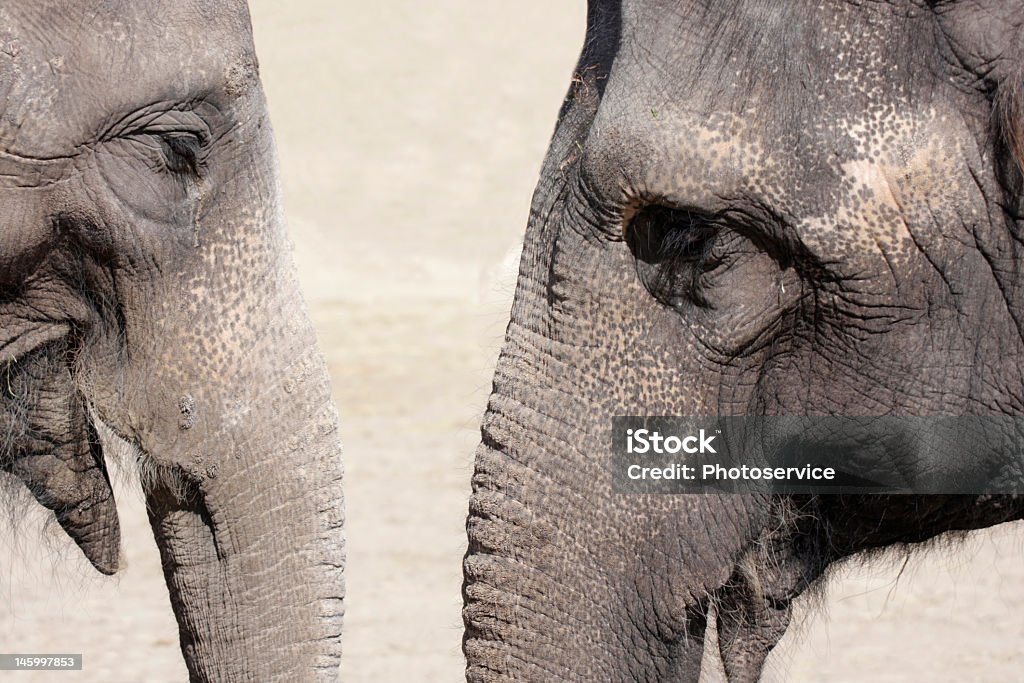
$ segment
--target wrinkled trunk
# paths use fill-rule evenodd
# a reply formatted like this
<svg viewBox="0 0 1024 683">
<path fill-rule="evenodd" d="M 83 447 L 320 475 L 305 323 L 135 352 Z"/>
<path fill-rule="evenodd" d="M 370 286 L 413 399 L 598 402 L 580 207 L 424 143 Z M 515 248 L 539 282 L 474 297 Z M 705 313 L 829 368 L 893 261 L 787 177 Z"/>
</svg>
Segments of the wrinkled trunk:
<svg viewBox="0 0 1024 683">
<path fill-rule="evenodd" d="M 192 681 L 337 681 L 343 606 L 342 471 L 336 414 L 332 403 L 326 368 L 296 289 L 271 287 L 256 306 L 267 323 L 261 337 L 238 345 L 246 350 L 223 374 L 189 391 L 185 384 L 177 398 L 178 421 L 174 435 L 151 439 L 141 466 L 146 499 L 180 633 L 181 646 Z"/>
<path fill-rule="evenodd" d="M 214 439 L 180 470 L 152 473 L 146 484 L 149 512 L 180 632 L 182 649 L 193 681 L 337 681 L 343 611 L 342 477 L 335 412 L 330 402 L 325 369 L 314 351 L 294 360 L 307 376 L 296 386 L 288 380 L 269 382 L 258 402 L 245 413 L 241 439 Z"/>
<path fill-rule="evenodd" d="M 180 632 L 182 649 L 193 681 L 334 681 L 338 678 L 344 590 L 342 471 L 336 412 L 331 402 L 327 371 L 291 271 L 290 260 L 286 252 L 272 259 L 274 275 L 250 289 L 244 306 L 245 338 L 220 337 L 224 358 L 205 359 L 199 351 L 190 357 L 197 367 L 177 368 L 165 385 L 179 390 L 177 394 L 162 393 L 162 405 L 174 410 L 177 423 L 157 429 L 140 440 L 147 453 L 141 467 L 150 515 Z"/>
<path fill-rule="evenodd" d="M 696 680 L 699 675 L 710 595 L 728 581 L 730 571 L 764 519 L 740 497 L 621 495 L 611 491 L 610 430 L 614 406 L 623 389 L 609 384 L 599 391 L 592 374 L 579 371 L 599 360 L 586 349 L 551 341 L 530 328 L 544 326 L 545 315 L 529 305 L 517 307 L 499 363 L 477 454 L 467 526 L 469 546 L 464 562 L 465 648 L 468 681 L 540 680 L 549 681 L 631 681 Z M 715 534 L 724 527 L 735 533 Z"/>
</svg>

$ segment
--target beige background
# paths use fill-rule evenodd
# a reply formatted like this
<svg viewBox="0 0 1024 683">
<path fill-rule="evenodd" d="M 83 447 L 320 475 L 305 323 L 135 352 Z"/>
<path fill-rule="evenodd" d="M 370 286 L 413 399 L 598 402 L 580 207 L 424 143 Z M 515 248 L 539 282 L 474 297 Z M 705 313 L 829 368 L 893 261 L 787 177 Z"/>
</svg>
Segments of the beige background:
<svg viewBox="0 0 1024 683">
<path fill-rule="evenodd" d="M 500 2 L 496 0 L 369 3 L 255 0 L 252 9 L 262 73 L 279 142 L 288 214 L 307 294 L 330 365 L 343 420 L 348 474 L 349 597 L 345 639 L 345 681 L 456 681 L 461 675 L 460 565 L 472 452 L 510 297 L 514 248 L 524 227 L 532 187 L 584 32 L 584 0 Z M 823 609 L 805 609 L 769 667 L 769 681 L 1007 681 L 1024 679 L 1024 545 L 1019 527 L 981 533 L 955 552 L 932 550 L 917 556 L 903 570 L 897 561 L 847 569 L 830 585 Z M 0 652 L 85 652 L 84 672 L 35 675 L 0 671 L 0 681 L 183 681 L 186 676 L 154 546 L 137 490 L 122 482 L 118 489 L 127 566 L 116 579 L 95 575 L 58 528 L 41 514 L 21 515 L 16 537 L 7 518 L 0 515 Z"/>
</svg>

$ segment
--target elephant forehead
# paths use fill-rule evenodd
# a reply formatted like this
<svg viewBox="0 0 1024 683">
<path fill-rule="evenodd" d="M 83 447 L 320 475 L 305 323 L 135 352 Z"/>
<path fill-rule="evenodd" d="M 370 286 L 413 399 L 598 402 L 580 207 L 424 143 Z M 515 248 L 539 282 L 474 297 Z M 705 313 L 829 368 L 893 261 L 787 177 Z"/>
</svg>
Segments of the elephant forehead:
<svg viewBox="0 0 1024 683">
<path fill-rule="evenodd" d="M 71 155 L 76 147 L 92 142 L 123 115 L 152 103 L 185 101 L 255 80 L 256 61 L 253 55 L 247 11 L 243 3 L 205 3 L 161 1 L 135 2 L 95 0 L 70 3 L 45 0 L 0 4 L 0 152 L 27 159 L 47 159 Z"/>
<path fill-rule="evenodd" d="M 977 124 L 989 112 L 951 83 L 956 71 L 945 60 L 932 13 L 927 8 L 899 2 L 858 4 L 756 3 L 732 0 L 698 6 L 685 3 L 685 11 L 639 0 L 626 6 L 622 38 L 586 146 L 590 175 L 604 196 L 625 196 L 627 203 L 654 201 L 715 212 L 753 202 L 787 218 L 827 255 L 838 246 L 889 254 L 912 248 L 912 229 L 941 222 L 957 223 L 965 214 L 985 208 L 969 169 L 983 168 Z"/>
<path fill-rule="evenodd" d="M 634 156 L 657 156 L 660 148 L 702 145 L 723 164 L 741 167 L 746 175 L 763 176 L 768 152 L 777 160 L 787 154 L 798 157 L 805 168 L 819 174 L 828 168 L 836 169 L 835 158 L 854 157 L 875 137 L 900 134 L 907 117 L 931 116 L 916 105 L 934 101 L 934 77 L 913 77 L 907 64 L 935 58 L 931 43 L 904 49 L 907 32 L 927 18 L 894 22 L 891 16 L 838 4 L 829 9 L 800 3 L 759 4 L 730 0 L 672 11 L 659 4 L 635 2 L 627 13 L 620 49 L 614 61 L 594 127 L 606 145 L 634 145 Z"/>
<path fill-rule="evenodd" d="M 599 121 L 592 130 L 586 148 L 591 165 L 616 171 L 610 183 L 645 198 L 714 211 L 736 198 L 752 198 L 792 217 L 805 217 L 879 205 L 906 210 L 917 202 L 945 198 L 960 185 L 967 160 L 979 154 L 962 119 L 956 112 L 930 107 L 902 112 L 850 114 L 832 122 L 794 120 L 800 134 L 786 137 L 767 125 L 763 117 L 772 115 L 754 106 L 741 115 L 723 111 L 707 115 L 674 107 L 623 116 L 621 125 Z M 646 117 L 639 134 L 634 121 Z"/>
</svg>

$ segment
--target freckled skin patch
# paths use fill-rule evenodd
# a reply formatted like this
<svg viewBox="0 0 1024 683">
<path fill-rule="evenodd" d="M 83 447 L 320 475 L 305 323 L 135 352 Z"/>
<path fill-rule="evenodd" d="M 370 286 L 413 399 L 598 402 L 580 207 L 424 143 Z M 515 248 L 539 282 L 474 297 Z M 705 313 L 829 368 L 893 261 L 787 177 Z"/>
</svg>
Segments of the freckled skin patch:
<svg viewBox="0 0 1024 683">
<path fill-rule="evenodd" d="M 591 3 L 587 41 L 534 197 L 516 297 L 477 451 L 467 526 L 469 548 L 464 561 L 467 680 L 697 681 L 709 606 L 717 604 L 720 653 L 731 681 L 757 680 L 765 657 L 788 626 L 791 602 L 841 557 L 892 544 L 919 542 L 951 529 L 972 529 L 1022 517 L 1024 505 L 1016 499 L 612 495 L 608 430 L 615 415 L 1019 415 L 1024 413 L 1024 280 L 1016 220 L 1002 208 L 1019 202 L 997 171 L 1007 147 L 991 133 L 992 97 L 1019 53 L 988 17 L 1010 3 L 971 3 L 979 12 L 911 3 L 667 3 L 639 0 Z M 634 222 L 650 205 L 686 211 L 717 226 L 708 268 L 695 277 L 701 298 L 667 306 L 653 295 L 627 240 Z M 922 454 L 907 451 L 891 455 L 913 469 Z"/>
</svg>

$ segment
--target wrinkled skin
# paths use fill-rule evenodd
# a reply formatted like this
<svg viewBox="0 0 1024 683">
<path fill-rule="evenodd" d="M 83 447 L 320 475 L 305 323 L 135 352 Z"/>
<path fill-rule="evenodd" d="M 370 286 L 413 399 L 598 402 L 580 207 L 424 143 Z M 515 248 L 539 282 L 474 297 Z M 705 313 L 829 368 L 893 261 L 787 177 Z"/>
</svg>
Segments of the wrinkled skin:
<svg viewBox="0 0 1024 683">
<path fill-rule="evenodd" d="M 678 2 L 591 0 L 586 43 L 534 196 L 515 300 L 477 450 L 464 570 L 464 646 L 469 681 L 696 681 L 710 615 L 716 614 L 721 656 L 730 681 L 757 681 L 766 655 L 787 629 L 792 601 L 840 558 L 875 548 L 924 541 L 951 530 L 980 528 L 1022 517 L 1024 504 L 1016 497 L 818 497 L 615 495 L 611 492 L 611 417 L 617 415 L 1016 415 L 1024 410 L 1024 264 L 1021 260 L 1020 173 L 1013 153 L 1019 125 L 1023 10 L 1013 1 L 916 2 Z M 894 451 L 887 455 L 910 468 L 922 467 L 921 453 Z"/>
<path fill-rule="evenodd" d="M 276 156 L 244 2 L 0 2 L 0 292 L 0 469 L 29 487 L 101 573 L 117 571 L 120 545 L 117 514 L 98 433 L 113 433 L 137 448 L 144 491 L 192 681 L 336 681 L 344 594 L 340 451 L 327 374 L 297 287 L 280 206 Z"/>
</svg>

